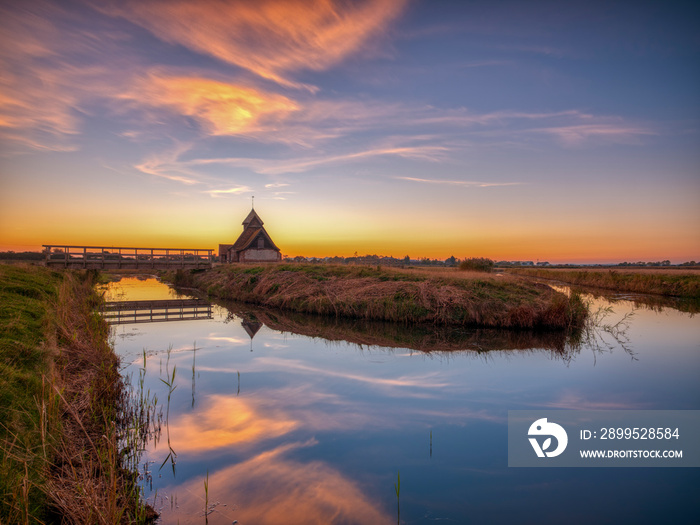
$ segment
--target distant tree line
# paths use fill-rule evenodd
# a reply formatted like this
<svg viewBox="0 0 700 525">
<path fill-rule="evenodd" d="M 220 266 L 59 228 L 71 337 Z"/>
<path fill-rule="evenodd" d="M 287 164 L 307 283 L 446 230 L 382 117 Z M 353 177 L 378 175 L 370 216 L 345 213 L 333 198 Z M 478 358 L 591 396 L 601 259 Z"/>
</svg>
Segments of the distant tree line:
<svg viewBox="0 0 700 525">
<path fill-rule="evenodd" d="M 33 261 L 42 260 L 45 258 L 45 254 L 41 252 L 37 252 L 27 251 L 21 252 L 8 251 L 4 252 L 0 252 L 0 260 L 14 260 Z"/>
<path fill-rule="evenodd" d="M 583 266 L 576 264 L 561 264 L 553 265 L 548 262 L 518 261 L 495 261 L 485 258 L 474 257 L 461 259 L 451 256 L 444 260 L 424 257 L 418 258 L 411 258 L 408 254 L 401 258 L 374 254 L 370 255 L 360 255 L 356 253 L 350 257 L 342 257 L 338 256 L 326 257 L 283 256 L 283 261 L 290 262 L 325 264 L 346 264 L 396 266 L 460 267 L 469 261 L 465 266 L 476 265 L 484 268 L 485 260 L 490 262 L 485 264 L 492 269 L 497 268 L 539 266 L 576 267 Z M 623 262 L 615 265 L 621 267 L 665 267 L 672 266 L 689 267 L 700 266 L 700 263 L 693 260 L 674 265 L 668 259 L 663 261 L 647 262 L 642 261 L 634 262 Z M 25 252 L 6 251 L 0 253 L 0 260 L 29 261 L 39 261 L 45 258 L 45 252 L 23 251 Z M 586 266 L 616 266 L 608 264 L 585 265 Z M 63 253 L 62 249 L 54 249 L 54 253 Z"/>
<path fill-rule="evenodd" d="M 331 257 L 313 257 L 297 256 L 291 257 L 283 254 L 283 261 L 288 262 L 326 264 L 374 265 L 393 266 L 399 267 L 404 266 L 432 266 L 453 267 L 459 265 L 460 259 L 452 256 L 444 260 L 438 259 L 431 259 L 426 257 L 414 259 L 407 255 L 401 258 L 374 254 L 370 255 L 358 255 L 356 252 L 354 256 L 348 257 L 333 256 Z"/>
<path fill-rule="evenodd" d="M 622 267 L 629 266 L 650 266 L 654 267 L 667 266 L 672 266 L 670 260 L 663 260 L 665 261 L 647 262 L 638 261 L 640 262 L 626 262 L 620 263 L 617 265 Z M 688 261 L 690 262 L 683 263 L 679 266 L 693 266 L 696 264 L 695 261 Z"/>
</svg>

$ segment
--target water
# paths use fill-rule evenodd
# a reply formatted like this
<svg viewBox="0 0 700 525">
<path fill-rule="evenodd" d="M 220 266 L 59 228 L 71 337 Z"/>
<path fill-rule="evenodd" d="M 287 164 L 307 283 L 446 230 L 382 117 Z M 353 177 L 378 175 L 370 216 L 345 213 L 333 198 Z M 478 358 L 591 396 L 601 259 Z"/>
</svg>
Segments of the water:
<svg viewBox="0 0 700 525">
<path fill-rule="evenodd" d="M 507 467 L 507 410 L 546 408 L 597 409 L 700 409 L 700 318 L 677 309 L 598 297 L 594 305 L 614 307 L 603 323 L 613 324 L 634 312 L 621 333 L 597 332 L 597 344 L 570 349 L 561 337 L 491 331 L 433 333 L 392 325 L 355 323 L 276 314 L 247 307 L 215 306 L 213 319 L 113 326 L 115 350 L 122 357 L 123 373 L 137 378 L 146 358 L 145 388 L 156 395 L 165 415 L 169 379 L 175 371 L 169 414 L 159 440 L 151 443 L 143 457 L 145 494 L 161 515 L 161 523 L 205 523 L 205 503 L 209 503 L 208 523 L 217 524 L 400 523 L 692 523 L 697 519 L 700 500 L 700 470 L 691 468 L 564 468 L 520 469 Z M 122 300 L 175 298 L 175 292 L 157 281 L 126 278 L 109 286 L 109 294 Z M 398 502 L 394 486 L 401 475 Z M 169 456 L 168 438 L 177 460 Z"/>
</svg>

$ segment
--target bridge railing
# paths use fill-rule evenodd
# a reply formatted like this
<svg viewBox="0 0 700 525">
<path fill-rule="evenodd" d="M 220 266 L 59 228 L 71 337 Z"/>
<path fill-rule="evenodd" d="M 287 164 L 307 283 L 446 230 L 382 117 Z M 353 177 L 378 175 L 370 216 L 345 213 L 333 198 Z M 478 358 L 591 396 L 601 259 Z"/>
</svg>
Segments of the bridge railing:
<svg viewBox="0 0 700 525">
<path fill-rule="evenodd" d="M 120 301 L 104 303 L 101 308 L 101 315 L 110 324 L 128 324 L 207 319 L 212 319 L 212 304 L 199 299 L 176 299 L 174 300 L 130 301 Z"/>
<path fill-rule="evenodd" d="M 98 246 L 54 245 L 43 245 L 46 265 L 76 268 L 206 268 L 212 267 L 213 257 L 213 250 L 207 249 L 114 247 Z"/>
</svg>

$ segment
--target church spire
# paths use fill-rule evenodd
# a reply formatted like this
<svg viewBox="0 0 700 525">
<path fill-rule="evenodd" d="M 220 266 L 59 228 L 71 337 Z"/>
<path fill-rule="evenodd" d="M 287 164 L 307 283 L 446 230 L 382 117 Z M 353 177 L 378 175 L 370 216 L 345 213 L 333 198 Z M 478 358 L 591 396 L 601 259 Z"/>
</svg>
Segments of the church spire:
<svg viewBox="0 0 700 525">
<path fill-rule="evenodd" d="M 260 227 L 264 224 L 262 220 L 254 209 L 251 209 L 250 213 L 246 217 L 243 222 L 244 229 L 249 226 L 254 227 Z"/>
</svg>

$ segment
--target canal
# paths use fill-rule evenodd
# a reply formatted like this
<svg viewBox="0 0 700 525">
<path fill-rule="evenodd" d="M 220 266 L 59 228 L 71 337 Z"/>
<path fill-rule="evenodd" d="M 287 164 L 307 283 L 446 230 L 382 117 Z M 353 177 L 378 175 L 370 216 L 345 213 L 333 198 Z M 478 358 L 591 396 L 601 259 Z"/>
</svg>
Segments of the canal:
<svg viewBox="0 0 700 525">
<path fill-rule="evenodd" d="M 156 400 L 161 419 L 160 433 L 149 442 L 142 458 L 141 482 L 147 499 L 161 515 L 161 523 L 261 524 L 500 523 L 689 523 L 698 518 L 700 468 L 508 468 L 507 411 L 526 409 L 700 409 L 700 320 L 692 308 L 650 303 L 639 297 L 587 295 L 600 319 L 598 327 L 574 342 L 560 335 L 479 330 L 446 332 L 382 324 L 346 322 L 267 311 L 240 305 L 215 305 L 205 319 L 113 325 L 112 338 L 126 378 Z M 125 277 L 104 287 L 107 300 L 161 300 L 187 297 L 153 278 Z"/>
</svg>

